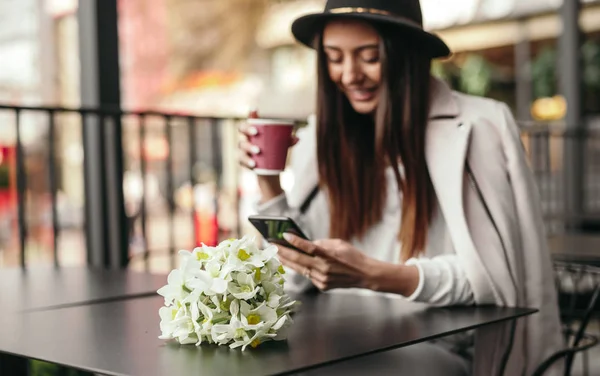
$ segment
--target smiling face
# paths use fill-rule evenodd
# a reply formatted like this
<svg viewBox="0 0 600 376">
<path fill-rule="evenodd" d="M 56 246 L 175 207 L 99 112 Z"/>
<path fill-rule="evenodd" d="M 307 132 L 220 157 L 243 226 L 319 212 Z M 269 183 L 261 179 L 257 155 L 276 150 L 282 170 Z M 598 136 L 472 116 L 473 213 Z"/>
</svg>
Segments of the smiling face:
<svg viewBox="0 0 600 376">
<path fill-rule="evenodd" d="M 328 72 L 331 79 L 346 96 L 356 112 L 363 114 L 370 114 L 376 110 L 379 99 L 379 90 L 381 79 L 380 44 L 380 37 L 376 30 L 368 23 L 349 19 L 331 21 L 325 26 L 323 34 L 323 47 L 327 62 Z"/>
</svg>

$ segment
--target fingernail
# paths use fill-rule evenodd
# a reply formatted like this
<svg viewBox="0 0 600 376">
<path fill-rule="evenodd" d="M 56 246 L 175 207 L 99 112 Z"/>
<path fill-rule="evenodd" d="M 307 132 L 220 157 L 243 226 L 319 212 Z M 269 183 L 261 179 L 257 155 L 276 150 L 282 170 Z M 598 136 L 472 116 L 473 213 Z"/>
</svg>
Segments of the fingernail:
<svg viewBox="0 0 600 376">
<path fill-rule="evenodd" d="M 254 160 L 250 160 L 248 163 L 249 167 L 252 168 L 256 167 L 256 162 Z"/>
<path fill-rule="evenodd" d="M 288 233 L 283 233 L 283 237 L 286 241 L 290 242 L 293 241 L 293 235 L 292 235 Z"/>
<path fill-rule="evenodd" d="M 254 154 L 258 154 L 260 153 L 260 149 L 257 145 L 251 147 L 251 152 Z"/>
<path fill-rule="evenodd" d="M 254 127 L 250 127 L 248 130 L 248 134 L 252 136 L 254 136 L 258 134 L 258 132 L 256 128 Z"/>
</svg>

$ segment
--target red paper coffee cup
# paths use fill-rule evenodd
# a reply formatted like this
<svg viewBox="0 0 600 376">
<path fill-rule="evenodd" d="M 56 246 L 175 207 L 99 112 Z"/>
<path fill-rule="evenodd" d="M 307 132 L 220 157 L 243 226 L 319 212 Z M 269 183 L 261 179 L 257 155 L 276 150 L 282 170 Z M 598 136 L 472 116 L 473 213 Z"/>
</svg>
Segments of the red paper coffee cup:
<svg viewBox="0 0 600 376">
<path fill-rule="evenodd" d="M 247 120 L 248 124 L 257 130 L 257 135 L 249 137 L 249 141 L 260 148 L 260 153 L 252 157 L 256 164 L 254 170 L 256 174 L 263 175 L 278 175 L 285 169 L 288 151 L 292 141 L 292 134 L 294 127 L 294 122 L 290 121 L 270 119 L 251 118 Z"/>
</svg>

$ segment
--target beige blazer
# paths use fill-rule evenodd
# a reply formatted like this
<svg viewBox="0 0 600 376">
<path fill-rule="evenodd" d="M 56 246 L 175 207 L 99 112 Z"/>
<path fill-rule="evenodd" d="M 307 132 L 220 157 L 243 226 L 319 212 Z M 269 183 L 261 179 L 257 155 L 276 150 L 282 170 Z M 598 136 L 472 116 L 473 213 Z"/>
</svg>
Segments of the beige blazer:
<svg viewBox="0 0 600 376">
<path fill-rule="evenodd" d="M 498 329 L 480 330 L 476 336 L 475 375 L 492 375 L 503 369 L 505 375 L 528 375 L 549 355 L 563 347 L 556 296 L 537 188 L 527 163 L 518 128 L 507 106 L 494 100 L 470 96 L 451 91 L 444 82 L 432 80 L 432 103 L 426 137 L 426 158 L 431 177 L 453 246 L 472 288 L 476 302 L 480 305 L 519 306 L 539 309 L 539 313 Z M 292 168 L 299 178 L 288 197 L 291 206 L 298 206 L 315 186 L 318 178 L 314 151 L 293 150 L 303 155 Z M 480 218 L 482 210 L 472 210 L 464 203 L 482 200 L 487 218 Z M 314 146 L 314 140 L 302 140 L 301 144 Z M 560 374 L 560 364 L 553 371 Z M 476 189 L 465 189 L 469 183 Z M 495 236 L 488 236 L 492 230 Z"/>
</svg>

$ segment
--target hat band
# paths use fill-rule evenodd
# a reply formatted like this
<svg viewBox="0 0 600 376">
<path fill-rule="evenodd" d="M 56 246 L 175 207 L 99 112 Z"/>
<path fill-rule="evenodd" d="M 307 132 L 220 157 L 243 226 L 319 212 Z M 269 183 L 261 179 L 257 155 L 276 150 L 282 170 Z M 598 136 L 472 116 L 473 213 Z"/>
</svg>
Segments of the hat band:
<svg viewBox="0 0 600 376">
<path fill-rule="evenodd" d="M 383 15 L 392 16 L 392 13 L 382 10 L 372 8 L 356 7 L 342 7 L 338 8 L 333 8 L 328 11 L 331 13 L 363 13 L 378 14 Z"/>
<path fill-rule="evenodd" d="M 408 18 L 399 16 L 390 12 L 378 9 L 373 8 L 355 7 L 341 7 L 339 8 L 333 8 L 328 10 L 329 13 L 336 14 L 364 13 L 372 14 L 389 16 L 393 18 L 400 19 L 406 23 L 408 23 L 416 27 L 423 28 L 418 23 Z"/>
</svg>

